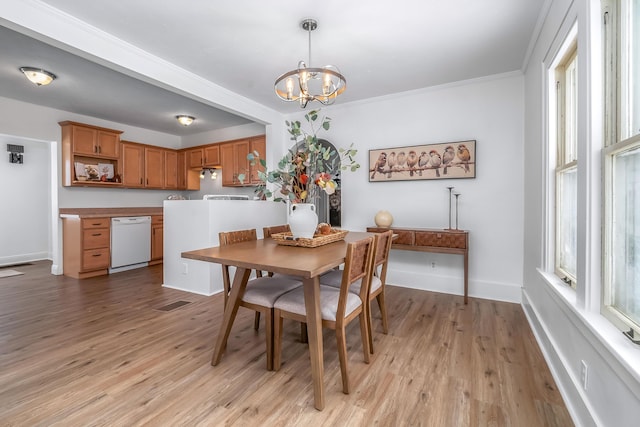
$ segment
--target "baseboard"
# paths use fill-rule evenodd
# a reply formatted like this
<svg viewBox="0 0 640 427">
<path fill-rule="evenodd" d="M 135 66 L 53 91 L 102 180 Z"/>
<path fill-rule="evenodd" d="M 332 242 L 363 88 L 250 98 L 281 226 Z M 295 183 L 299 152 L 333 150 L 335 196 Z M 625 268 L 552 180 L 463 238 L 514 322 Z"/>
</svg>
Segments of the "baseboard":
<svg viewBox="0 0 640 427">
<path fill-rule="evenodd" d="M 525 289 L 522 289 L 522 304 L 523 310 L 542 353 L 554 379 L 570 415 L 576 426 L 587 426 L 591 425 L 596 426 L 600 425 L 592 416 L 593 412 L 589 405 L 580 385 L 579 379 L 575 377 L 569 369 L 567 369 L 568 363 L 561 354 L 556 351 L 557 347 L 552 335 L 548 333 L 547 327 L 538 314 L 536 309 L 530 302 Z"/>
<path fill-rule="evenodd" d="M 387 276 L 387 284 L 414 289 L 417 289 L 463 296 L 464 290 L 463 278 L 438 275 L 433 275 L 389 269 Z M 469 279 L 469 296 L 472 297 L 506 302 L 521 303 L 522 292 L 520 284 L 508 284 L 484 281 L 473 280 Z"/>
<path fill-rule="evenodd" d="M 215 292 L 210 293 L 206 293 L 195 291 L 192 289 L 187 289 L 175 286 L 167 285 L 168 284 L 164 284 L 161 286 L 170 289 L 178 290 L 199 295 L 208 296 L 213 296 L 223 291 L 219 290 Z"/>
<path fill-rule="evenodd" d="M 0 267 L 8 266 L 12 265 L 45 260 L 51 260 L 49 252 L 36 252 L 38 253 L 33 253 L 0 257 Z"/>
</svg>

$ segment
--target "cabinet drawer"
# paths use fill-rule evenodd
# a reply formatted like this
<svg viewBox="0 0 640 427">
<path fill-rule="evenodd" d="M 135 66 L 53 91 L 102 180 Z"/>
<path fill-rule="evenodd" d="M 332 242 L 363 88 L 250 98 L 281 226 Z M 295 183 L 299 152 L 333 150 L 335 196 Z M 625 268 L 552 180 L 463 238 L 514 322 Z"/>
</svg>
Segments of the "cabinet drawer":
<svg viewBox="0 0 640 427">
<path fill-rule="evenodd" d="M 85 249 L 108 248 L 110 243 L 110 234 L 109 229 L 85 229 L 83 232 L 83 248 Z"/>
<path fill-rule="evenodd" d="M 102 248 L 98 249 L 92 249 L 83 251 L 83 262 L 82 267 L 84 271 L 104 268 L 108 268 L 110 263 L 109 254 L 109 248 Z"/>
<path fill-rule="evenodd" d="M 452 248 L 458 248 L 462 249 L 466 248 L 466 234 L 458 233 L 451 233 L 431 231 L 415 231 L 415 246 L 428 246 Z"/>
<path fill-rule="evenodd" d="M 393 233 L 398 235 L 398 236 L 394 241 L 393 239 L 393 244 L 402 245 L 414 245 L 414 231 L 406 230 L 395 230 L 394 228 Z"/>
<path fill-rule="evenodd" d="M 110 223 L 110 219 L 108 218 L 85 218 L 87 219 L 82 219 L 82 229 L 104 228 L 109 228 Z"/>
</svg>

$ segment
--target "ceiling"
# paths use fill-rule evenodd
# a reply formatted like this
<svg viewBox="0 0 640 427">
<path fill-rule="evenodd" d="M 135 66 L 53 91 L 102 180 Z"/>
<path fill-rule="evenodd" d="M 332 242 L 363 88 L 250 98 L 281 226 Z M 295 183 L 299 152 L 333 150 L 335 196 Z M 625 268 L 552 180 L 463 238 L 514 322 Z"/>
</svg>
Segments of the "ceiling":
<svg viewBox="0 0 640 427">
<path fill-rule="evenodd" d="M 143 0 L 132 2 L 92 2 L 77 0 L 35 0 L 34 4 L 54 8 L 106 33 L 240 95 L 281 113 L 291 113 L 300 109 L 296 104 L 281 101 L 274 95 L 273 84 L 277 76 L 296 67 L 299 60 L 308 61 L 308 36 L 299 26 L 303 18 L 311 17 L 318 21 L 318 29 L 311 34 L 311 66 L 336 65 L 347 79 L 347 90 L 335 103 L 345 103 L 464 80 L 521 70 L 526 61 L 531 41 L 536 35 L 538 19 L 546 0 L 405 0 L 369 2 L 365 5 L 339 0 L 326 0 L 320 3 L 285 0 L 235 0 L 231 2 L 156 0 Z M 3 18 L 0 12 L 0 41 L 0 96 L 181 136 L 249 123 L 247 119 L 167 89 L 123 74 L 115 65 L 108 68 L 71 48 L 62 49 L 32 38 Z M 25 79 L 18 70 L 21 65 L 42 67 L 56 74 L 58 79 L 48 87 L 37 87 Z M 179 126 L 173 117 L 183 112 L 198 118 L 191 127 Z"/>
</svg>

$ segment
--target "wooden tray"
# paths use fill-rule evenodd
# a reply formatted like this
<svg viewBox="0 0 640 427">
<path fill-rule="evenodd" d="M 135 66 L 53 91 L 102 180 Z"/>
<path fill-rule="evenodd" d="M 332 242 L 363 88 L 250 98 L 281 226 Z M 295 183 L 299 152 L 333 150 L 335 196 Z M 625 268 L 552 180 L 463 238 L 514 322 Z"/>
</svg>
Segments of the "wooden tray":
<svg viewBox="0 0 640 427">
<path fill-rule="evenodd" d="M 324 235 L 316 234 L 313 239 L 303 238 L 294 239 L 291 232 L 275 233 L 270 236 L 280 245 L 295 246 L 312 248 L 343 240 L 348 233 L 347 230 L 332 229 L 330 234 Z"/>
</svg>

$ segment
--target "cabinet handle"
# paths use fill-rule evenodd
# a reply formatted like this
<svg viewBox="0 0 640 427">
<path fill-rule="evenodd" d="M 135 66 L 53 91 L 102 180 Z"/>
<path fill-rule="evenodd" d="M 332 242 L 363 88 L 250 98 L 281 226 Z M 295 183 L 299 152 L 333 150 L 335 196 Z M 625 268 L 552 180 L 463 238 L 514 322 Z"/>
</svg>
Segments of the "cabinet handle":
<svg viewBox="0 0 640 427">
<path fill-rule="evenodd" d="M 101 233 L 96 233 L 92 234 L 92 236 L 100 236 L 103 234 Z"/>
<path fill-rule="evenodd" d="M 98 153 L 101 153 L 101 147 L 100 146 L 96 147 L 98 148 Z"/>
<path fill-rule="evenodd" d="M 101 223 L 92 223 L 93 226 L 97 226 L 101 225 Z"/>
<path fill-rule="evenodd" d="M 140 185 L 144 184 L 143 183 L 143 179 L 141 177 L 140 179 Z"/>
<path fill-rule="evenodd" d="M 94 254 L 91 256 L 95 257 L 99 257 L 103 254 Z"/>
</svg>

